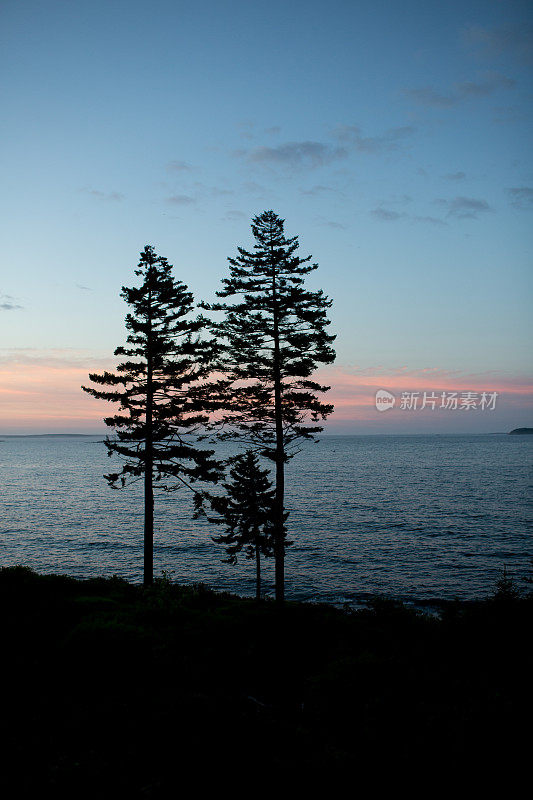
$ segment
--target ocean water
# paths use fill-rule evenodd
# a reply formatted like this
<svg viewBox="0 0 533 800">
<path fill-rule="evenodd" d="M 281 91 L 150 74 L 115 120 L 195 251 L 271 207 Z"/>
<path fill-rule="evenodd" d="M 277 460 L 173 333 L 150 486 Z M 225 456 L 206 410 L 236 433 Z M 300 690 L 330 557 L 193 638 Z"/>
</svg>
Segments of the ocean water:
<svg viewBox="0 0 533 800">
<path fill-rule="evenodd" d="M 519 584 L 530 571 L 533 552 L 531 533 L 531 498 L 533 437 L 498 435 L 465 436 L 324 436 L 318 444 L 306 444 L 288 466 L 286 504 L 289 511 L 289 537 L 294 543 L 287 552 L 286 573 L 287 596 L 293 599 L 336 602 L 360 602 L 374 594 L 386 594 L 419 604 L 435 598 L 477 599 L 491 593 L 504 565 Z M 24 564 L 44 573 L 61 572 L 80 578 L 115 574 L 134 581 L 142 581 L 142 485 L 112 491 L 101 476 L 113 466 L 99 437 L 4 437 L 0 442 L 0 469 L 3 495 L 0 522 L 0 566 Z M 156 495 L 155 575 L 165 570 L 178 582 L 202 582 L 216 589 L 252 596 L 254 590 L 254 564 L 243 557 L 235 567 L 222 562 L 224 551 L 210 539 L 221 530 L 204 520 L 193 521 L 190 495 L 187 491 Z M 273 590 L 273 567 L 270 559 L 264 566 L 266 592 Z"/>
</svg>

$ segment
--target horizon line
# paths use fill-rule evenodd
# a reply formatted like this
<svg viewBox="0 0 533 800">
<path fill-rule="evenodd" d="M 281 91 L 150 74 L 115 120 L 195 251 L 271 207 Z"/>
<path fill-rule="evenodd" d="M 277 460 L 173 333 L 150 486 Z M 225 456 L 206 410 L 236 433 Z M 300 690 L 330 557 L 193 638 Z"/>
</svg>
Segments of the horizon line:
<svg viewBox="0 0 533 800">
<path fill-rule="evenodd" d="M 421 431 L 415 432 L 395 431 L 389 431 L 381 433 L 366 433 L 362 432 L 356 433 L 327 432 L 323 431 L 319 433 L 319 437 L 342 436 L 419 436 L 423 435 L 430 436 L 475 436 L 498 435 L 509 435 L 511 431 L 506 430 L 500 431 L 473 431 L 469 432 L 461 431 L 449 431 L 445 432 L 439 431 Z M 87 437 L 89 438 L 108 435 L 106 432 L 83 433 L 73 432 L 69 432 L 23 433 L 0 433 L 0 438 L 20 438 L 73 437 Z M 520 426 L 511 430 L 519 430 L 528 426 Z"/>
</svg>

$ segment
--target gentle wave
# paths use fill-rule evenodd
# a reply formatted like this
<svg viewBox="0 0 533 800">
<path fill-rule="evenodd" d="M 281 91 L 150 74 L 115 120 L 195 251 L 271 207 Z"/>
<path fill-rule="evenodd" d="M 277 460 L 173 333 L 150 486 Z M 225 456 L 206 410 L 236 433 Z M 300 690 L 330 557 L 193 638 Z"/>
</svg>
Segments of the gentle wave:
<svg viewBox="0 0 533 800">
<path fill-rule="evenodd" d="M 491 436 L 326 436 L 316 445 L 308 445 L 287 468 L 287 507 L 290 511 L 289 536 L 294 542 L 287 552 L 287 596 L 297 599 L 351 602 L 383 592 L 418 603 L 435 597 L 468 599 L 489 594 L 505 563 L 519 582 L 528 573 L 531 554 L 531 468 L 533 441 L 527 437 Z M 4 492 L 0 564 L 23 563 L 41 572 L 62 572 L 79 577 L 116 574 L 135 581 L 142 580 L 142 495 L 140 485 L 114 492 L 101 477 L 111 466 L 100 437 L 88 439 L 4 438 L 0 444 L 1 469 Z M 219 530 L 203 520 L 193 521 L 190 497 L 178 493 L 156 497 L 155 572 L 167 571 L 179 582 L 202 582 L 221 590 L 247 595 L 254 593 L 254 564 L 244 559 L 234 567 L 223 563 L 224 552 L 210 540 Z M 265 589 L 272 592 L 273 569 L 271 561 L 265 563 Z"/>
</svg>

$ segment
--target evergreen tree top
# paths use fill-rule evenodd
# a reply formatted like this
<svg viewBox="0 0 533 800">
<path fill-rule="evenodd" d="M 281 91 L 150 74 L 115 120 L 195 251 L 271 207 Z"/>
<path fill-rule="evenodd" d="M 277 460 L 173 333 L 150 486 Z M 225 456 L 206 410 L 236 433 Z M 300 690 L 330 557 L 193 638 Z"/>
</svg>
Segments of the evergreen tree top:
<svg viewBox="0 0 533 800">
<path fill-rule="evenodd" d="M 116 348 L 115 355 L 126 357 L 117 366 L 115 372 L 92 373 L 88 376 L 95 386 L 81 387 L 90 395 L 116 404 L 114 414 L 104 419 L 105 424 L 115 429 L 115 438 L 105 440 L 109 454 L 115 453 L 123 459 L 122 471 L 106 475 L 111 486 L 120 485 L 144 475 L 147 458 L 151 459 L 154 479 L 164 488 L 188 483 L 197 480 L 217 481 L 221 474 L 218 464 L 211 458 L 213 451 L 197 448 L 195 439 L 208 421 L 208 398 L 200 390 L 212 369 L 212 360 L 217 348 L 216 341 L 199 336 L 206 323 L 200 316 L 193 317 L 194 303 L 193 296 L 184 283 L 174 278 L 171 265 L 166 258 L 157 255 L 153 247 L 147 245 L 141 253 L 135 273 L 141 280 L 138 286 L 122 288 L 121 296 L 130 307 L 126 317 L 127 343 Z"/>
<path fill-rule="evenodd" d="M 262 555 L 272 555 L 273 550 L 272 533 L 272 513 L 275 492 L 269 479 L 269 470 L 261 468 L 256 454 L 251 450 L 231 458 L 230 479 L 224 483 L 225 495 L 211 498 L 211 506 L 218 516 L 208 518 L 213 522 L 225 525 L 225 534 L 213 537 L 213 541 L 225 545 L 229 563 L 234 563 L 239 552 L 244 549 L 249 557 L 253 557 L 258 546 Z"/>
</svg>

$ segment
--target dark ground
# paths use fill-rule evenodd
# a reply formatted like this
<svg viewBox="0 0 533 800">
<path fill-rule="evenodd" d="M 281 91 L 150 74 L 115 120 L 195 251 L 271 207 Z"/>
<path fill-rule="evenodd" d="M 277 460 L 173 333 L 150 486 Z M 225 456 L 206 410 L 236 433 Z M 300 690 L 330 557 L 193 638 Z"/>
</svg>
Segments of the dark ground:
<svg viewBox="0 0 533 800">
<path fill-rule="evenodd" d="M 1 778 L 4 797 L 40 797 L 46 788 L 56 797 L 175 797 L 186 776 L 218 775 L 221 785 L 240 776 L 288 772 L 294 776 L 345 771 L 358 779 L 374 770 L 423 765 L 442 772 L 463 765 L 484 771 L 498 767 L 520 772 L 529 753 L 533 717 L 531 700 L 533 599 L 503 591 L 494 599 L 467 605 L 443 605 L 442 619 L 426 616 L 384 599 L 366 611 L 348 612 L 324 605 L 289 604 L 281 613 L 270 601 L 260 604 L 196 587 L 179 587 L 162 580 L 150 591 L 115 578 L 79 581 L 62 576 L 39 576 L 22 567 L 0 570 L 3 657 L 2 725 L 6 740 Z"/>
</svg>

